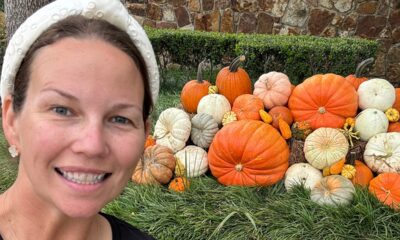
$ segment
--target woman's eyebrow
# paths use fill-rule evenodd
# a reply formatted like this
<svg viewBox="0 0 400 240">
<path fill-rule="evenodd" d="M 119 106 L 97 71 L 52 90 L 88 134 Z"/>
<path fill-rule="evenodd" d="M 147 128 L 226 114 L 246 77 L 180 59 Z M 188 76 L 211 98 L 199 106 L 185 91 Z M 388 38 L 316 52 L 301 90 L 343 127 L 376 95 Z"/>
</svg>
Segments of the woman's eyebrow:
<svg viewBox="0 0 400 240">
<path fill-rule="evenodd" d="M 69 93 L 62 91 L 62 90 L 50 87 L 48 87 L 43 89 L 42 88 L 41 92 L 55 92 L 60 95 L 68 99 L 75 100 L 73 101 L 78 101 L 78 98 L 75 96 Z"/>
</svg>

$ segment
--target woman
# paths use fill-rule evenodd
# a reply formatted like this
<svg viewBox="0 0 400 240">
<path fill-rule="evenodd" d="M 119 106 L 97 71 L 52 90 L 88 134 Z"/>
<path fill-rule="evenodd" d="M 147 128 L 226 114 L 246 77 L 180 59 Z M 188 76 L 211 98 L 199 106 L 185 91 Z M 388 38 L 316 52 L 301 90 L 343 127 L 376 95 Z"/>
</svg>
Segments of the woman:
<svg viewBox="0 0 400 240">
<path fill-rule="evenodd" d="M 146 34 L 118 0 L 58 0 L 41 9 L 25 21 L 13 36 L 7 48 L 2 71 L 1 88 L 4 133 L 10 145 L 10 155 L 19 156 L 19 168 L 15 183 L 0 196 L 0 235 L 5 239 L 151 239 L 150 237 L 117 218 L 100 212 L 104 206 L 118 196 L 129 180 L 143 150 L 145 139 L 149 132 L 149 113 L 158 93 L 158 73 L 153 51 Z"/>
</svg>

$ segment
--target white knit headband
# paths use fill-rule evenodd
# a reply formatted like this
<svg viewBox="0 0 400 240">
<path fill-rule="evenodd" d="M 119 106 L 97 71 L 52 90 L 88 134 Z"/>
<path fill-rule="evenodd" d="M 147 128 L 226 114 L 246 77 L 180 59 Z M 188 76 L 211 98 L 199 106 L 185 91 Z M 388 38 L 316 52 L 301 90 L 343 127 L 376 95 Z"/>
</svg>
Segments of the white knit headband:
<svg viewBox="0 0 400 240">
<path fill-rule="evenodd" d="M 54 23 L 73 15 L 81 15 L 89 18 L 102 19 L 127 32 L 144 59 L 147 69 L 149 77 L 149 82 L 153 100 L 155 103 L 158 97 L 159 85 L 159 76 L 157 64 L 152 46 L 145 32 L 138 22 L 130 15 L 122 3 L 118 0 L 57 0 L 40 9 L 28 18 L 16 31 L 8 44 L 3 61 L 1 76 L 1 96 L 3 103 L 6 96 L 12 94 L 14 90 L 14 83 L 16 74 L 25 55 L 35 40 L 48 28 Z"/>
</svg>

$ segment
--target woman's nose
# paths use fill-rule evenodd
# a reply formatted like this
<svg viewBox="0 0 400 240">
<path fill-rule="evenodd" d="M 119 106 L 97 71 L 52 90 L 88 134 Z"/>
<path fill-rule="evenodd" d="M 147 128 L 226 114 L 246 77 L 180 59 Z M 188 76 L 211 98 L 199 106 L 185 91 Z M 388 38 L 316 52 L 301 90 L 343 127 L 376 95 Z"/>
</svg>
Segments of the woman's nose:
<svg viewBox="0 0 400 240">
<path fill-rule="evenodd" d="M 102 157 L 109 153 L 109 146 L 108 146 L 105 132 L 105 128 L 101 121 L 87 121 L 85 125 L 83 123 L 81 127 L 76 129 L 77 132 L 75 136 L 77 136 L 72 146 L 73 151 L 77 153 L 81 153 L 86 155 L 86 156 L 91 158 Z"/>
</svg>

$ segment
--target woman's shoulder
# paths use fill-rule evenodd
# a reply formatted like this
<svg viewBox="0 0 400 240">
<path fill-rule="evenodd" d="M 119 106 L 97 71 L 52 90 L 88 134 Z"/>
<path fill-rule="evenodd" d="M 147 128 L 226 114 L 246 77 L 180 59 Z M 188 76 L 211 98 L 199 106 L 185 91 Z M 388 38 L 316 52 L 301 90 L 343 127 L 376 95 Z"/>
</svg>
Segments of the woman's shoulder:
<svg viewBox="0 0 400 240">
<path fill-rule="evenodd" d="M 154 240 L 154 238 L 142 232 L 138 229 L 134 227 L 130 224 L 124 221 L 123 220 L 111 215 L 103 213 L 99 213 L 104 217 L 105 217 L 110 224 L 111 225 L 112 233 L 113 240 L 126 240 L 130 239 L 147 240 Z"/>
</svg>

